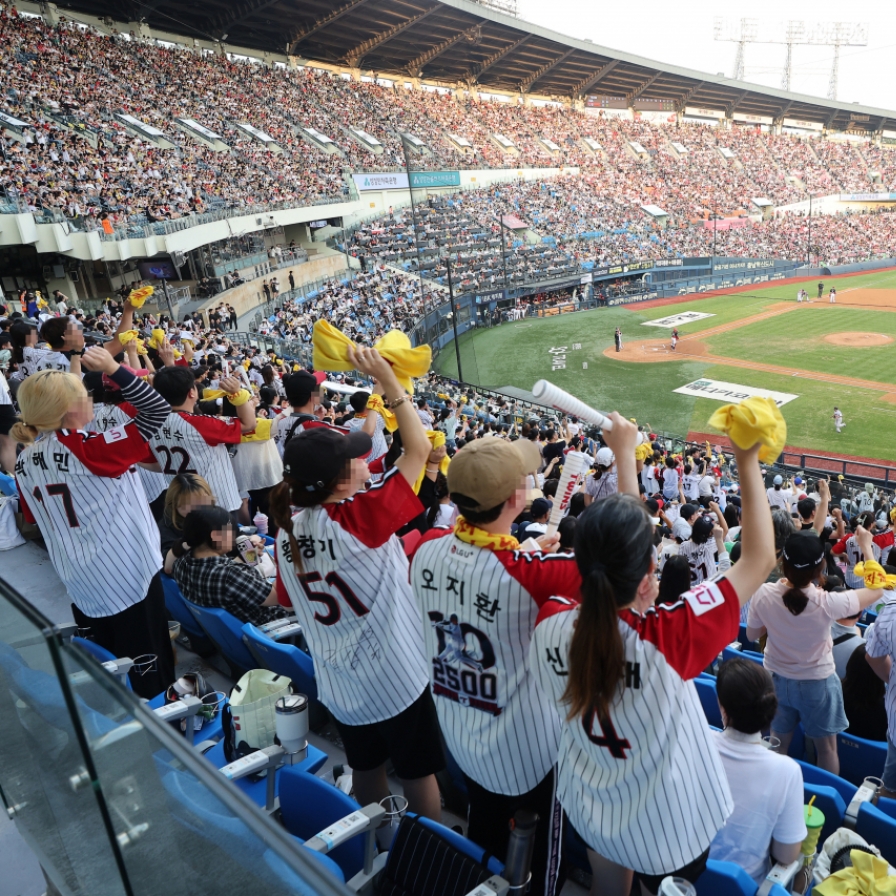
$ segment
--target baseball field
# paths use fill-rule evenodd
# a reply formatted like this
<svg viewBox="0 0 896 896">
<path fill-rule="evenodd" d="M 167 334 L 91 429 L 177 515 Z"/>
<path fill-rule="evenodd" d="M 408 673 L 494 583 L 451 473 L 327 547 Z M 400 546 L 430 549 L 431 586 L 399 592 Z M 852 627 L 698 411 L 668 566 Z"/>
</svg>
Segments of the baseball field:
<svg viewBox="0 0 896 896">
<path fill-rule="evenodd" d="M 514 387 L 529 391 L 537 379 L 547 378 L 602 411 L 616 410 L 656 429 L 678 434 L 709 432 L 708 419 L 721 404 L 743 394 L 773 393 L 788 424 L 788 447 L 891 462 L 896 460 L 896 271 L 824 278 L 824 297 L 817 300 L 817 280 L 781 283 L 720 295 L 658 301 L 519 321 L 465 335 L 460 341 L 464 380 L 489 388 Z M 450 344 L 439 356 L 439 372 L 456 378 L 458 367 Z M 845 426 L 836 433 L 832 413 L 839 406 Z M 614 328 L 622 329 L 623 351 L 615 351 Z M 813 301 L 797 303 L 796 294 L 802 285 Z M 669 344 L 673 325 L 681 337 L 674 351 Z M 830 304 L 827 292 L 832 285 L 837 291 L 836 304 Z"/>
</svg>

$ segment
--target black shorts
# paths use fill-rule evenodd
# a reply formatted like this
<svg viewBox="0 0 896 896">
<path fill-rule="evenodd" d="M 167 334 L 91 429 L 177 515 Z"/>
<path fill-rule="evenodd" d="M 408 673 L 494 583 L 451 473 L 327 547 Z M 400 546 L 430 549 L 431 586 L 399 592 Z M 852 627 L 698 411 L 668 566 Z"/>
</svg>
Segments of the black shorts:
<svg viewBox="0 0 896 896">
<path fill-rule="evenodd" d="M 8 435 L 17 418 L 15 411 L 12 405 L 4 404 L 0 406 L 0 435 Z M 7 471 L 11 473 L 12 471 Z"/>
<path fill-rule="evenodd" d="M 635 872 L 635 875 L 649 892 L 657 893 L 663 879 L 669 876 L 682 878 L 694 884 L 706 869 L 709 855 L 709 848 L 704 853 L 682 868 L 659 875 L 651 875 Z"/>
<path fill-rule="evenodd" d="M 398 777 L 407 780 L 419 779 L 441 771 L 445 765 L 440 739 L 440 732 L 437 714 L 431 692 L 428 686 L 416 701 L 397 715 L 381 722 L 356 726 L 344 724 L 334 719 L 335 723 L 343 742 L 348 765 L 356 771 L 372 771 L 391 759 Z"/>
</svg>

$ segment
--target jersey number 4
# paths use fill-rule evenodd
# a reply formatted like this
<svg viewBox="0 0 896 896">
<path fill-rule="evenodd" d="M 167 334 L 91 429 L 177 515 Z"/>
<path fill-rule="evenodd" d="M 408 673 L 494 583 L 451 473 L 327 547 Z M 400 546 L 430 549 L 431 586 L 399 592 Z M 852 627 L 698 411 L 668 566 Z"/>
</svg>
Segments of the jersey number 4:
<svg viewBox="0 0 896 896">
<path fill-rule="evenodd" d="M 48 496 L 56 496 L 61 497 L 64 511 L 66 515 L 69 527 L 74 528 L 80 526 L 74 507 L 70 490 L 68 485 L 63 483 L 50 484 L 45 487 Z M 40 487 L 36 486 L 33 491 L 34 498 L 43 505 L 44 499 Z"/>
<path fill-rule="evenodd" d="M 170 449 L 165 446 L 157 446 L 156 450 L 160 453 L 164 453 L 166 459 L 162 471 L 166 475 L 178 475 L 186 473 L 196 473 L 197 471 L 190 467 L 191 458 L 186 450 L 176 446 Z M 179 466 L 175 469 L 174 462 L 176 458 L 179 458 Z"/>
<path fill-rule="evenodd" d="M 300 583 L 309 601 L 321 603 L 327 610 L 326 615 L 316 610 L 314 614 L 314 619 L 324 625 L 330 626 L 338 622 L 341 617 L 341 610 L 337 597 L 328 591 L 315 590 L 308 586 L 323 582 L 331 588 L 336 590 L 357 617 L 365 616 L 370 609 L 362 603 L 349 586 L 336 572 L 329 572 L 323 579 L 319 572 L 311 572 L 299 576 Z"/>
</svg>

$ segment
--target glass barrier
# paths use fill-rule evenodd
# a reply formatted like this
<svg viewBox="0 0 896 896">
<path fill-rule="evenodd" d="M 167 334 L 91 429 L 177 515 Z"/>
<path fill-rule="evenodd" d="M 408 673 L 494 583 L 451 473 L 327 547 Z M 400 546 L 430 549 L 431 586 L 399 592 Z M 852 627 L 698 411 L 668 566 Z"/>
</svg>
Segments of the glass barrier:
<svg viewBox="0 0 896 896">
<path fill-rule="evenodd" d="M 176 729 L 157 719 L 138 697 L 0 582 L 0 787 L 0 793 L 16 825 L 64 896 L 185 896 L 211 891 L 242 896 L 335 896 L 349 892 L 320 861 L 229 782 Z"/>
</svg>

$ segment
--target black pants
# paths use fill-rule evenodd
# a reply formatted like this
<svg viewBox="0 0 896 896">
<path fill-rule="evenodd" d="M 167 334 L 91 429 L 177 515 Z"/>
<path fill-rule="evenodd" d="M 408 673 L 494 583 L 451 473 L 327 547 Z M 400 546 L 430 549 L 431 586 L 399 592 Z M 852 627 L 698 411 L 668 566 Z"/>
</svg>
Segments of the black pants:
<svg viewBox="0 0 896 896">
<path fill-rule="evenodd" d="M 145 598 L 122 612 L 109 616 L 95 618 L 89 617 L 73 604 L 72 609 L 75 622 L 79 628 L 88 629 L 86 636 L 118 657 L 129 657 L 133 659 L 146 654 L 154 654 L 158 657 L 155 670 L 141 676 L 132 670 L 130 678 L 134 693 L 151 700 L 175 681 L 174 655 L 168 631 L 168 618 L 160 572 L 151 581 Z"/>
<path fill-rule="evenodd" d="M 469 799 L 469 819 L 468 838 L 501 860 L 505 860 L 509 837 L 509 823 L 515 812 L 522 809 L 537 812 L 539 816 L 531 868 L 532 878 L 528 896 L 554 896 L 559 893 L 565 881 L 565 863 L 561 856 L 563 813 L 555 797 L 555 773 L 553 769 L 532 791 L 516 796 L 497 794 L 489 791 L 465 775 Z"/>
</svg>

